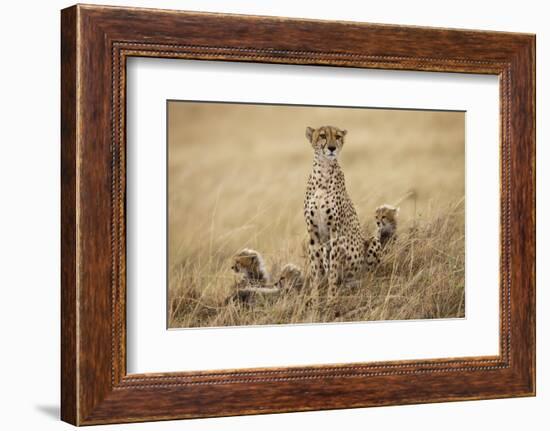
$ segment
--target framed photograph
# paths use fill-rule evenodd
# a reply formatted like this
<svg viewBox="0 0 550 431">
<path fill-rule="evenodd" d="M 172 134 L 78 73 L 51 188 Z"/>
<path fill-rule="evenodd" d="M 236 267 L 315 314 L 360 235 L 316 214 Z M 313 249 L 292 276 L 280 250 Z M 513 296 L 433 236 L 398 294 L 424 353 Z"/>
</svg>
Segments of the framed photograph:
<svg viewBox="0 0 550 431">
<path fill-rule="evenodd" d="M 61 42 L 62 56 L 62 349 L 61 416 L 68 423 L 82 425 L 528 396 L 535 395 L 535 35 L 82 5 L 62 10 Z"/>
</svg>

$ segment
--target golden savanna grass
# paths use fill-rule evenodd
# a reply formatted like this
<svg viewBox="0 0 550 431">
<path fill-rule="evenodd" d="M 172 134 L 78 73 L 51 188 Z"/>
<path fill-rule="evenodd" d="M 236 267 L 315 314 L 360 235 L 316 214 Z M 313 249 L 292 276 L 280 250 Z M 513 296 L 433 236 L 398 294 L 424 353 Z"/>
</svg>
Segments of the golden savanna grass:
<svg viewBox="0 0 550 431">
<path fill-rule="evenodd" d="M 330 108 L 176 102 L 170 102 L 168 110 L 168 232 L 169 327 L 195 327 L 464 317 L 464 210 L 464 113 L 423 111 Z M 329 125 L 347 129 L 348 133 L 339 162 L 345 173 L 347 190 L 368 233 L 374 230 L 374 208 L 384 203 L 394 204 L 411 191 L 415 192 L 400 204 L 398 238 L 387 250 L 377 271 L 366 274 L 359 282 L 341 287 L 333 299 L 307 288 L 271 299 L 259 299 L 252 305 L 229 301 L 235 277 L 231 270 L 231 257 L 243 248 L 253 248 L 262 253 L 272 275 L 288 261 L 305 267 L 303 245 L 306 235 L 303 213 L 303 198 L 313 154 L 305 135 L 305 126 Z"/>
</svg>

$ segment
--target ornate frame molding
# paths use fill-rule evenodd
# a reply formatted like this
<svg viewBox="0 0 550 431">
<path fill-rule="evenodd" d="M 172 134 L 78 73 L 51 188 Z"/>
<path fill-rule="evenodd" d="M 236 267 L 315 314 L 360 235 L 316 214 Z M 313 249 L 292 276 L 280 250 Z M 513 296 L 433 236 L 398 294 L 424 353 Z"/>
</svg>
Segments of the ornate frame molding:
<svg viewBox="0 0 550 431">
<path fill-rule="evenodd" d="M 62 419 L 74 424 L 89 424 L 382 405 L 533 395 L 535 374 L 535 295 L 534 52 L 535 36 L 515 34 L 286 19 L 78 5 L 62 11 Z M 431 360 L 259 369 L 126 375 L 125 268 L 126 58 L 133 56 L 255 62 L 494 74 L 500 76 L 501 128 L 501 301 L 500 354 L 495 357 L 446 358 Z M 335 41 L 321 37 L 319 42 L 308 41 L 307 35 L 336 32 L 342 37 Z M 254 389 L 259 398 L 252 400 L 245 395 Z M 270 29 L 258 35 L 257 28 Z M 347 44 L 355 49 L 343 49 Z"/>
</svg>

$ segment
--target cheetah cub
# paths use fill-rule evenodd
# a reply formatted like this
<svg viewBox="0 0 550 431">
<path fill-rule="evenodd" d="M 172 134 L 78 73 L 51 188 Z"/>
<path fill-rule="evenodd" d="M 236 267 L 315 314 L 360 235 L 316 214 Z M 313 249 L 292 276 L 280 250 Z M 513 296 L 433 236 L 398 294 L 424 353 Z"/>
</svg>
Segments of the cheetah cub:
<svg viewBox="0 0 550 431">
<path fill-rule="evenodd" d="M 284 291 L 297 290 L 301 289 L 303 287 L 304 279 L 303 273 L 300 267 L 291 263 L 287 263 L 282 269 L 277 281 L 274 284 L 274 286 Z"/>
<path fill-rule="evenodd" d="M 371 270 L 379 264 L 382 251 L 390 242 L 396 240 L 397 217 L 400 208 L 385 204 L 376 209 L 375 213 L 376 223 L 376 231 L 365 240 L 365 257 L 367 270 Z"/>
<path fill-rule="evenodd" d="M 250 305 L 256 304 L 258 300 L 263 301 L 269 298 L 274 299 L 283 294 L 292 290 L 301 288 L 303 284 L 303 277 L 302 270 L 297 266 L 291 263 L 285 265 L 282 269 L 275 283 L 270 283 L 270 275 L 266 268 L 265 261 L 260 253 L 252 249 L 244 249 L 233 257 L 233 262 L 231 269 L 240 276 L 233 286 L 232 293 L 225 303 L 237 300 L 238 301 Z"/>
<path fill-rule="evenodd" d="M 236 288 L 253 287 L 265 287 L 270 282 L 270 277 L 263 258 L 260 253 L 252 249 L 245 248 L 238 253 L 233 257 L 233 262 L 231 268 L 234 272 L 240 276 L 239 280 L 236 284 Z"/>
<path fill-rule="evenodd" d="M 390 241 L 394 241 L 396 238 L 397 220 L 397 216 L 399 212 L 399 208 L 388 204 L 384 204 L 376 209 L 375 217 L 376 216 L 377 233 L 382 249 Z"/>
</svg>

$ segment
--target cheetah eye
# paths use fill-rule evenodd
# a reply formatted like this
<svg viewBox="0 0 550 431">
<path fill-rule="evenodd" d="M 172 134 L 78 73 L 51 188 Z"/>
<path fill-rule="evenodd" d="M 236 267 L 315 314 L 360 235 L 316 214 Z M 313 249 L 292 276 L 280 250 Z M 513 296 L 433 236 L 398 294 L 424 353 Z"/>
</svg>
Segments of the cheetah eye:
<svg viewBox="0 0 550 431">
<path fill-rule="evenodd" d="M 325 133 L 321 133 L 319 136 L 321 137 L 319 138 L 325 139 L 326 138 L 326 134 Z"/>
</svg>

